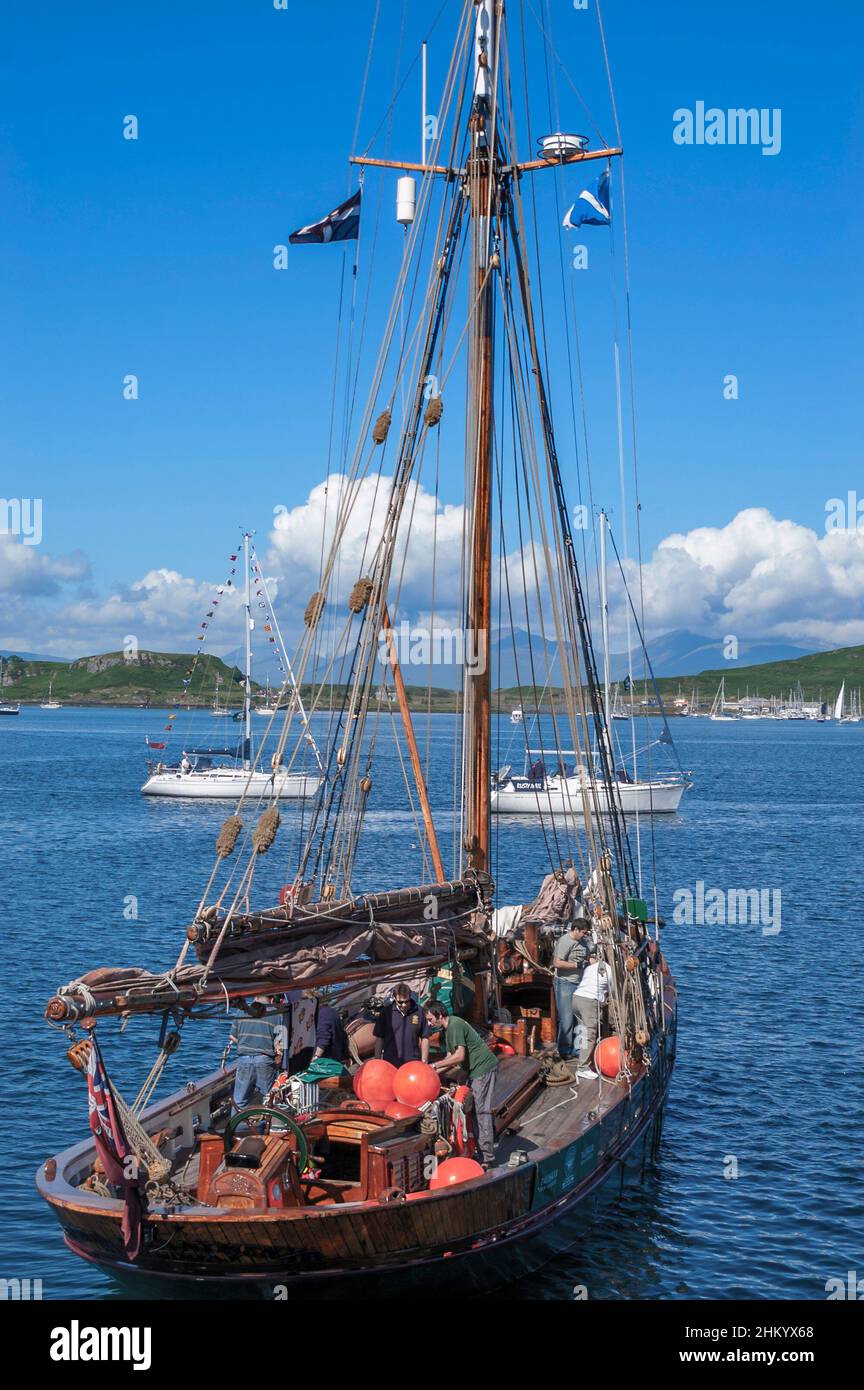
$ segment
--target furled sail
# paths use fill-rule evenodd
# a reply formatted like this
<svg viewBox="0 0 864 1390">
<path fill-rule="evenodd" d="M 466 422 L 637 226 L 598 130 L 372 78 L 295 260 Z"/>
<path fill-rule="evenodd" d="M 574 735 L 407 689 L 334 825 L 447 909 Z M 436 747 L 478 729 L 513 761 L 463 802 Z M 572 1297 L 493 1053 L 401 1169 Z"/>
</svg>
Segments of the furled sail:
<svg viewBox="0 0 864 1390">
<path fill-rule="evenodd" d="M 486 875 L 476 874 L 446 885 L 427 885 L 362 896 L 338 903 L 318 903 L 302 909 L 274 908 L 266 912 L 196 921 L 186 932 L 200 962 L 160 974 L 137 968 L 100 967 L 63 986 L 47 1005 L 46 1016 L 52 1022 L 69 1023 L 81 1018 L 126 1013 L 145 1013 L 172 1008 L 190 1010 L 209 1002 L 255 994 L 278 993 L 288 988 L 331 985 L 359 979 L 393 978 L 394 969 L 425 967 L 459 956 L 476 958 L 481 969 L 487 968 L 492 882 Z"/>
</svg>

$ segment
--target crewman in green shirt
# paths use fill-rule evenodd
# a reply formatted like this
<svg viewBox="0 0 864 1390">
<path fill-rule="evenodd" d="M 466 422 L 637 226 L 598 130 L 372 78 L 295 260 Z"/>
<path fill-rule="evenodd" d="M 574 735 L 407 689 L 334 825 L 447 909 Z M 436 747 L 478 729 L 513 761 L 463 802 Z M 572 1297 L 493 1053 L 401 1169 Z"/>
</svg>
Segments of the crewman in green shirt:
<svg viewBox="0 0 864 1390">
<path fill-rule="evenodd" d="M 442 1074 L 461 1066 L 467 1073 L 473 1100 L 471 1122 L 476 1148 L 485 1169 L 493 1168 L 495 1160 L 495 1138 L 493 1108 L 493 1097 L 499 1061 L 474 1028 L 462 1018 L 451 1016 L 444 1004 L 434 1001 L 425 1005 L 426 1019 L 433 1031 L 445 1030 L 446 1055 L 432 1065 Z"/>
</svg>

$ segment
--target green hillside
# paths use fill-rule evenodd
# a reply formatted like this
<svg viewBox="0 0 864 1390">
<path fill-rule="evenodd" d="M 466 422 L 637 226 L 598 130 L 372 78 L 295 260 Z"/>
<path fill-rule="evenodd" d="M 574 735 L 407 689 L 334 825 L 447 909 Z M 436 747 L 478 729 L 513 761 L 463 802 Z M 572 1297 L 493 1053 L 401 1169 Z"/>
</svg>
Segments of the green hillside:
<svg viewBox="0 0 864 1390">
<path fill-rule="evenodd" d="M 62 703 L 83 704 L 170 704 L 174 703 L 211 704 L 215 695 L 217 674 L 221 677 L 220 702 L 239 707 L 242 701 L 242 692 L 234 677 L 240 674 L 236 667 L 230 668 L 217 657 L 208 655 L 200 661 L 187 699 L 183 694 L 183 680 L 192 660 L 188 654 L 139 651 L 133 658 L 120 651 L 82 658 L 69 663 L 24 661 L 14 656 L 2 663 L 2 698 L 37 703 L 47 699 L 49 682 L 53 681 L 53 696 Z"/>
<path fill-rule="evenodd" d="M 789 694 L 800 682 L 805 699 L 833 698 L 845 680 L 847 690 L 864 685 L 864 646 L 855 646 L 805 656 L 797 659 L 751 666 L 708 670 L 695 677 L 668 678 L 657 681 L 663 695 L 677 693 L 679 685 L 686 696 L 695 688 L 700 696 L 713 696 L 725 675 L 727 698 L 734 699 L 747 693 L 765 696 Z"/>
<path fill-rule="evenodd" d="M 701 704 L 712 699 L 725 676 L 727 698 L 734 701 L 740 695 L 783 696 L 796 691 L 800 681 L 805 700 L 832 700 L 845 680 L 847 690 L 864 686 L 864 645 L 808 655 L 797 659 L 751 666 L 709 669 L 696 676 L 658 678 L 657 684 L 663 696 L 671 700 L 680 692 L 688 700 L 694 690 Z M 523 702 L 530 708 L 534 698 L 531 688 L 514 688 L 496 691 L 498 706 L 502 712 Z M 543 705 L 561 707 L 563 700 L 562 689 L 549 688 Z M 653 691 L 641 678 L 637 678 L 634 698 L 636 702 Z M 634 670 L 638 668 L 634 657 Z"/>
<path fill-rule="evenodd" d="M 190 654 L 141 651 L 132 659 L 121 652 L 85 657 L 72 662 L 25 661 L 13 656 L 2 664 L 2 699 L 39 703 L 47 698 L 49 681 L 53 680 L 55 699 L 74 704 L 211 704 L 215 695 L 217 674 L 221 679 L 220 702 L 239 708 L 242 701 L 239 670 L 210 655 L 200 660 L 188 697 L 183 696 L 183 680 L 191 662 Z M 707 670 L 696 676 L 662 678 L 657 682 L 662 693 L 671 700 L 679 691 L 688 698 L 694 690 L 702 703 L 712 698 L 725 675 L 727 698 L 733 700 L 744 693 L 783 696 L 801 685 L 805 699 L 832 700 L 844 680 L 848 690 L 864 686 L 864 645 L 805 656 L 794 660 L 745 667 Z M 412 685 L 406 687 L 410 707 L 416 711 L 452 712 L 457 709 L 457 693 L 446 689 Z M 532 689 L 513 687 L 494 691 L 493 709 L 506 714 L 517 704 L 533 707 L 534 697 Z M 544 708 L 563 706 L 563 690 L 549 687 L 544 696 Z M 344 687 L 333 686 L 326 703 L 338 707 L 345 695 Z M 637 701 L 652 692 L 639 678 L 634 696 Z M 312 699 L 313 687 L 303 685 L 304 700 Z M 253 682 L 255 691 L 263 688 Z"/>
</svg>

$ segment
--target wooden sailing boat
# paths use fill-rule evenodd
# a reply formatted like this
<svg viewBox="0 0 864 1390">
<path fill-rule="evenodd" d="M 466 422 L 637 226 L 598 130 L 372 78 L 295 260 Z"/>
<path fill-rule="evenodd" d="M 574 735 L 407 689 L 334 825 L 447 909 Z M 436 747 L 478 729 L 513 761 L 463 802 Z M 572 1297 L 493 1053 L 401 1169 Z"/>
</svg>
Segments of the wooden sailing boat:
<svg viewBox="0 0 864 1390">
<path fill-rule="evenodd" d="M 219 834 L 214 870 L 172 971 L 99 968 L 61 988 L 48 1004 L 47 1018 L 71 1038 L 70 1059 L 100 1081 L 97 1049 L 75 1029 L 162 1013 L 162 1043 L 148 1084 L 130 1108 L 112 1092 L 132 1168 L 114 1184 L 92 1136 L 42 1164 L 36 1180 L 74 1253 L 123 1275 L 209 1281 L 277 1282 L 291 1294 L 319 1285 L 331 1293 L 375 1274 L 374 1292 L 482 1286 L 536 1263 L 534 1236 L 576 1206 L 656 1130 L 675 1060 L 676 990 L 649 919 L 615 789 L 615 770 L 557 450 L 526 254 L 521 182 L 536 172 L 620 156 L 619 147 L 588 148 L 584 137 L 547 136 L 539 158 L 519 159 L 512 111 L 506 23 L 500 0 L 465 5 L 441 106 L 441 132 L 428 160 L 395 166 L 423 174 L 417 219 L 409 232 L 388 330 L 319 587 L 309 600 L 296 661 L 298 682 L 315 662 L 325 606 L 339 601 L 336 560 L 345 517 L 370 462 L 385 446 L 403 373 L 410 371 L 382 531 L 340 612 L 347 691 L 329 740 L 325 782 L 282 902 L 253 906 L 256 865 L 278 845 L 279 815 L 272 796 L 244 797 Z M 456 827 L 446 869 L 408 704 L 393 620 L 401 594 L 396 545 L 407 529 L 423 448 L 442 422 L 442 395 L 427 395 L 429 378 L 446 379 L 445 341 L 462 249 L 470 258 L 464 338 L 468 345 L 467 421 L 457 420 L 457 436 L 467 440 L 464 608 L 471 651 L 484 653 L 493 624 L 492 548 L 496 465 L 495 366 L 507 359 L 525 467 L 563 689 L 568 741 L 597 751 L 596 775 L 582 786 L 583 818 L 557 827 L 549 843 L 572 850 L 529 874 L 499 936 L 491 830 L 492 748 L 489 664 L 476 658 L 464 670 Z M 185 1025 L 263 996 L 278 1014 L 286 989 L 326 989 L 353 1020 L 376 992 L 408 978 L 424 993 L 444 973 L 470 979 L 462 1010 L 502 1050 L 495 1087 L 496 1163 L 452 1186 L 435 1188 L 436 1163 L 457 1143 L 455 1092 L 399 1120 L 354 1096 L 349 1080 L 276 1084 L 263 1111 L 231 1117 L 232 1071 L 222 1068 L 147 1109 L 145 1104 Z M 366 861 L 364 885 L 358 881 L 363 820 L 375 792 L 370 749 L 382 641 L 422 823 L 422 854 L 431 876 L 403 887 L 408 848 L 398 862 Z M 581 905 L 612 981 L 595 1074 L 579 1073 L 556 1059 L 552 949 Z M 420 261 L 423 227 L 428 232 L 426 293 L 398 345 L 399 369 L 383 387 L 399 311 L 410 295 L 407 267 Z M 277 770 L 296 711 L 289 709 L 272 758 Z M 264 1136 L 242 1135 L 244 1122 L 264 1119 Z M 438 221 L 430 213 L 435 182 L 441 195 Z M 359 165 L 389 164 L 360 155 Z"/>
</svg>

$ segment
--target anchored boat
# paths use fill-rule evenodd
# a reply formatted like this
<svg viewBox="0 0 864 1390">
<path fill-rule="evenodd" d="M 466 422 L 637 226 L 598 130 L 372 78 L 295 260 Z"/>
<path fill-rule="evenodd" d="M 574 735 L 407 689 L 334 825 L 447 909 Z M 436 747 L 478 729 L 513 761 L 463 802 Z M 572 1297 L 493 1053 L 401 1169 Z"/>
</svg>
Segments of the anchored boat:
<svg viewBox="0 0 864 1390">
<path fill-rule="evenodd" d="M 286 678 L 280 695 L 285 694 L 287 706 L 298 714 L 302 732 L 286 756 L 287 743 L 278 748 L 279 739 L 273 739 L 274 751 L 266 749 L 266 735 L 254 754 L 251 723 L 252 705 L 252 581 L 253 567 L 259 584 L 266 585 L 258 560 L 253 558 L 250 532 L 243 536 L 244 596 L 244 663 L 242 708 L 234 711 L 218 702 L 221 679 L 217 674 L 215 699 L 210 715 L 241 720 L 243 732 L 233 747 L 193 746 L 185 748 L 176 764 L 148 760 L 148 777 L 140 791 L 147 796 L 231 800 L 257 800 L 263 797 L 294 800 L 314 797 L 322 785 L 323 762 L 286 652 L 282 649 Z M 270 710 L 268 732 L 272 730 L 280 707 L 278 698 Z M 314 769 L 294 766 L 308 754 L 314 762 Z M 280 646 L 281 634 L 276 626 Z"/>
<path fill-rule="evenodd" d="M 676 992 L 643 891 L 641 862 L 631 852 L 559 454 L 543 333 L 553 305 L 538 319 L 527 240 L 534 218 L 533 180 L 575 178 L 599 164 L 606 187 L 584 205 L 608 220 L 608 174 L 621 146 L 556 132 L 523 158 L 519 145 L 534 141 L 514 107 L 513 86 L 522 69 L 520 24 L 509 30 L 502 0 L 464 4 L 438 111 L 437 133 L 416 164 L 355 155 L 354 166 L 399 170 L 398 215 L 406 230 L 388 321 L 362 418 L 347 417 L 355 444 L 330 492 L 333 524 L 293 661 L 298 683 L 327 667 L 309 713 L 330 702 L 322 785 L 298 842 L 284 846 L 277 786 L 251 782 L 219 832 L 212 869 L 174 965 L 165 971 L 103 965 L 57 989 L 45 1016 L 66 1037 L 69 1060 L 88 1078 L 91 1134 L 41 1165 L 36 1180 L 72 1252 L 143 1286 L 157 1276 L 202 1286 L 244 1280 L 301 1295 L 309 1289 L 406 1292 L 490 1286 L 539 1262 L 535 1236 L 584 1201 L 633 1150 L 646 1152 L 657 1132 L 676 1057 Z M 530 863 L 521 838 L 504 825 L 493 835 L 490 631 L 513 621 L 549 631 L 561 692 L 553 748 L 595 749 L 577 820 L 549 797 L 542 807 L 547 858 Z M 441 440 L 465 448 L 465 510 L 457 528 L 462 558 L 420 568 L 430 585 L 443 580 L 465 621 L 466 651 L 452 759 L 454 799 L 446 841 L 439 832 L 393 619 L 409 607 L 403 583 L 418 555 L 449 539 L 411 525 Z M 497 1056 L 492 1105 L 497 1147 L 487 1172 L 469 1157 L 464 1119 L 473 1097 L 456 1079 L 399 1113 L 369 1093 L 355 1067 L 371 1054 L 369 1018 L 401 981 L 421 999 L 447 996 Z M 232 1068 L 223 1066 L 151 1104 L 154 1088 L 196 1022 L 265 1007 L 276 1021 L 299 990 L 334 1004 L 346 1017 L 355 1062 L 323 1076 L 312 1068 L 278 1076 L 259 1107 L 234 1111 Z M 557 945 L 578 919 L 609 990 L 584 1032 L 580 1066 L 559 1056 L 555 984 Z M 104 1067 L 99 1040 L 118 1018 L 130 1029 L 157 1014 L 163 1023 L 153 1069 L 129 1105 Z M 392 727 L 413 824 L 377 840 L 374 820 L 384 731 Z M 295 245 L 347 242 L 358 278 L 361 189 L 331 214 L 294 235 Z M 257 887 L 263 856 L 282 855 L 287 881 L 277 904 Z M 523 708 L 537 720 L 549 673 L 518 679 Z M 288 701 L 270 768 L 278 769 L 300 714 Z M 341 552 L 350 519 L 358 514 L 367 545 Z M 364 498 L 381 493 L 384 509 L 363 513 Z M 466 365 L 463 407 L 452 370 Z M 456 404 L 444 415 L 444 387 Z M 493 567 L 493 536 L 503 545 Z"/>
</svg>

